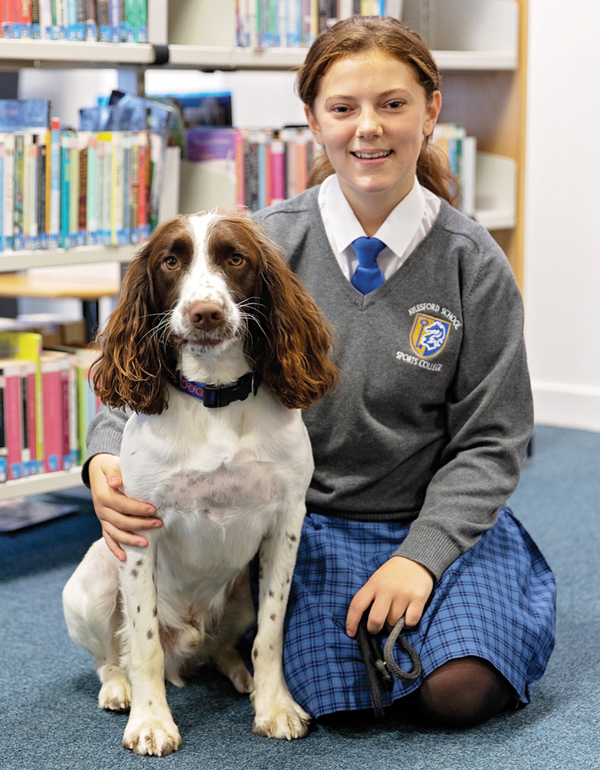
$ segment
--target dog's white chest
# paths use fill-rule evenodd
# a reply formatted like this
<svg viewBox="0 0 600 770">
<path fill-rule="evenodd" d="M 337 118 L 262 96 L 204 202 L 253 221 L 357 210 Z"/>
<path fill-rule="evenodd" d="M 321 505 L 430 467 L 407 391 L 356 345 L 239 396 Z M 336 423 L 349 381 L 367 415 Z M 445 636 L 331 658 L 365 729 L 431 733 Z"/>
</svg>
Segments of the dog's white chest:
<svg viewBox="0 0 600 770">
<path fill-rule="evenodd" d="M 218 521 L 253 511 L 257 508 L 282 501 L 284 488 L 274 463 L 262 463 L 246 458 L 240 453 L 232 458 L 229 462 L 223 461 L 215 469 L 207 471 L 198 466 L 179 471 L 164 480 L 156 502 L 166 515 L 168 511 L 207 515 Z"/>
</svg>

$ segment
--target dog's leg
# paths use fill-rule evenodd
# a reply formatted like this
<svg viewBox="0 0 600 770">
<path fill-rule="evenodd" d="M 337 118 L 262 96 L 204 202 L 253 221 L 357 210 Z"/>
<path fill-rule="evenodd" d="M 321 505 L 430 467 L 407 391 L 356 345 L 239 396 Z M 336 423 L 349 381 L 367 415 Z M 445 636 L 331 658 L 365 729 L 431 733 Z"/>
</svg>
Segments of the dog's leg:
<svg viewBox="0 0 600 770">
<path fill-rule="evenodd" d="M 259 605 L 258 620 L 258 629 L 252 652 L 255 689 L 251 696 L 255 711 L 254 732 L 263 736 L 289 739 L 303 737 L 307 733 L 310 716 L 292 699 L 284 679 L 282 661 L 283 625 L 289 591 L 305 510 L 304 499 L 298 505 L 292 516 L 283 517 L 271 536 L 263 541 L 260 550 Z"/>
<path fill-rule="evenodd" d="M 253 679 L 237 650 L 234 645 L 256 621 L 251 595 L 248 566 L 247 566 L 235 581 L 228 599 L 224 614 L 219 623 L 208 652 L 212 661 L 218 670 L 230 679 L 237 691 L 241 693 L 251 693 L 254 689 Z"/>
<path fill-rule="evenodd" d="M 164 656 L 160 641 L 157 612 L 156 577 L 156 540 L 152 533 L 147 536 L 149 544 L 148 549 L 125 547 L 128 561 L 120 564 L 120 583 L 123 600 L 128 644 L 127 670 L 132 691 L 131 711 L 123 739 L 123 745 L 138 754 L 167 755 L 178 749 L 181 744 L 181 739 L 166 700 Z"/>
<path fill-rule="evenodd" d="M 131 692 L 129 683 L 119 664 L 119 644 L 116 636 L 120 613 L 118 608 L 119 576 L 117 562 L 102 539 L 93 544 L 63 589 L 63 604 L 66 623 L 70 637 L 92 654 L 102 686 L 98 698 L 98 707 L 123 712 L 129 708 Z"/>
</svg>

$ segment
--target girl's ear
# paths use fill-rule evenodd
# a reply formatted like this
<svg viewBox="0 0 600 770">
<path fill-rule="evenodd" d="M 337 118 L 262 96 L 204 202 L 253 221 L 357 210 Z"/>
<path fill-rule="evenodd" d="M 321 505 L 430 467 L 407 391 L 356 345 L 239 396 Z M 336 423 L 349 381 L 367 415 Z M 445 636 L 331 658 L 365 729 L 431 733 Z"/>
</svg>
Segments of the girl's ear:
<svg viewBox="0 0 600 770">
<path fill-rule="evenodd" d="M 427 105 L 426 110 L 423 128 L 423 136 L 431 136 L 435 127 L 441 109 L 442 101 L 442 96 L 439 91 L 435 91 L 433 94 L 431 99 Z"/>
<path fill-rule="evenodd" d="M 314 136 L 315 140 L 319 145 L 324 146 L 322 138 L 322 133 L 318 122 L 310 108 L 306 104 L 304 110 L 307 120 L 310 129 Z"/>
</svg>

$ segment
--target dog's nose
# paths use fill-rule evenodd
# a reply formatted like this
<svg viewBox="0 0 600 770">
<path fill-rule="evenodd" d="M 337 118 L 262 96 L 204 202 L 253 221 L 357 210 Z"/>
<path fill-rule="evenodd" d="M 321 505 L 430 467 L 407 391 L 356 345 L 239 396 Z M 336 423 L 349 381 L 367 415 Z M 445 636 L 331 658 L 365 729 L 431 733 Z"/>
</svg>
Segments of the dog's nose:
<svg viewBox="0 0 600 770">
<path fill-rule="evenodd" d="M 194 327 L 200 330 L 207 331 L 213 330 L 222 324 L 224 316 L 223 307 L 219 304 L 215 302 L 205 301 L 195 302 L 189 311 L 189 318 Z"/>
</svg>

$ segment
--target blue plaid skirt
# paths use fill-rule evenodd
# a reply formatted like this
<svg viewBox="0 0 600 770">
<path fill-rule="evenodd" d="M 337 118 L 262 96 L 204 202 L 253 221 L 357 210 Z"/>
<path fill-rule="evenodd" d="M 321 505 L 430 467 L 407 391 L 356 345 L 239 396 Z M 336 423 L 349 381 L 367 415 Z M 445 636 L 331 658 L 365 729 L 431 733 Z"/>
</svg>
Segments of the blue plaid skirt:
<svg viewBox="0 0 600 770">
<path fill-rule="evenodd" d="M 497 522 L 476 544 L 450 566 L 436 585 L 419 625 L 404 636 L 422 658 L 422 677 L 412 682 L 395 681 L 392 692 L 381 692 L 384 707 L 418 688 L 424 676 L 451 659 L 474 655 L 487 660 L 510 682 L 522 703 L 529 703 L 533 683 L 542 677 L 554 645 L 555 619 L 555 584 L 552 572 L 530 536 L 508 508 L 502 509 Z M 408 533 L 409 526 L 393 522 L 366 523 L 309 513 L 305 520 L 291 589 L 284 631 L 284 667 L 286 680 L 293 698 L 314 717 L 338 711 L 368 709 L 373 706 L 366 670 L 356 641 L 345 634 L 345 620 L 351 598 L 395 551 Z M 401 668 L 411 669 L 408 659 L 397 649 L 396 659 Z"/>
</svg>

